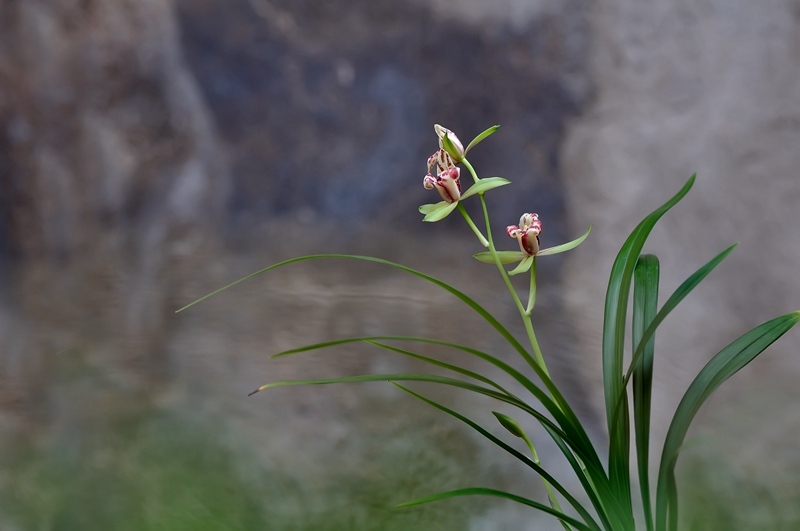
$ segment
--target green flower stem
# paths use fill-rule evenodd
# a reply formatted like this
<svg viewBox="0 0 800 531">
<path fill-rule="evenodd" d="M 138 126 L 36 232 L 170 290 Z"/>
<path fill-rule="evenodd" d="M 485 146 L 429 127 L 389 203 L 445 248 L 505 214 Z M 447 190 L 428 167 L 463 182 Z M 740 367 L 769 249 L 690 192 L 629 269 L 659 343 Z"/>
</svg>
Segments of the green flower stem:
<svg viewBox="0 0 800 531">
<path fill-rule="evenodd" d="M 493 257 L 500 274 L 510 293 L 523 321 L 533 351 L 536 358 L 534 359 L 527 353 L 523 356 L 528 364 L 532 367 L 537 366 L 550 378 L 550 375 L 534 332 L 529 312 L 524 308 L 516 290 L 511 282 L 509 277 L 498 256 L 493 240 L 487 205 L 483 193 L 479 193 L 479 195 L 483 211 L 489 250 Z M 477 183 L 479 179 L 474 169 L 467 159 L 463 159 L 462 162 Z"/>
<path fill-rule="evenodd" d="M 552 508 L 560 512 L 563 512 L 552 488 L 549 482 L 545 479 L 541 478 L 543 484 L 545 488 Z M 533 462 L 538 466 L 541 466 L 541 463 L 533 443 L 527 435 L 523 433 L 523 439 L 529 448 L 531 453 Z M 566 522 L 561 521 L 562 526 L 564 527 L 565 531 L 572 531 L 570 526 Z"/>
<path fill-rule="evenodd" d="M 485 247 L 489 247 L 489 241 L 485 238 L 481 232 L 472 220 L 461 203 L 459 201 L 457 208 L 464 218 L 468 225 L 472 230 L 479 240 L 481 244 Z"/>
<path fill-rule="evenodd" d="M 500 260 L 493 242 L 493 238 L 491 230 L 487 207 L 483 193 L 478 193 L 482 207 L 488 242 L 488 248 L 493 257 L 503 279 L 520 313 L 524 313 L 524 309 L 518 295 L 509 278 Z M 461 161 L 469 171 L 475 181 L 478 182 L 479 180 L 475 171 L 471 164 L 465 158 Z M 531 359 L 529 363 L 533 361 Z"/>
<path fill-rule="evenodd" d="M 534 331 L 530 314 L 523 314 L 522 317 L 526 331 L 530 340 L 533 350 L 535 356 L 536 362 L 542 370 L 547 376 L 547 377 L 552 379 L 548 370 L 540 347 Z"/>
<path fill-rule="evenodd" d="M 525 356 L 527 362 L 531 365 L 536 364 L 549 378 L 550 375 L 534 332 L 531 320 L 530 314 L 535 303 L 535 260 L 531 270 L 531 291 L 528 303 L 528 309 L 524 308 L 515 288 L 514 288 L 506 271 L 499 259 L 493 240 L 489 219 L 488 210 L 483 193 L 479 193 L 480 198 L 484 214 L 484 218 L 488 240 L 488 249 L 492 254 L 499 271 L 513 299 L 522 319 L 536 359 L 532 359 L 529 355 Z M 476 182 L 479 180 L 475 171 L 471 164 L 465 158 L 461 161 L 468 170 Z"/>
<path fill-rule="evenodd" d="M 461 161 L 462 164 L 467 168 L 471 175 L 475 183 L 478 183 L 480 179 L 478 177 L 473 167 L 465 157 Z"/>
</svg>

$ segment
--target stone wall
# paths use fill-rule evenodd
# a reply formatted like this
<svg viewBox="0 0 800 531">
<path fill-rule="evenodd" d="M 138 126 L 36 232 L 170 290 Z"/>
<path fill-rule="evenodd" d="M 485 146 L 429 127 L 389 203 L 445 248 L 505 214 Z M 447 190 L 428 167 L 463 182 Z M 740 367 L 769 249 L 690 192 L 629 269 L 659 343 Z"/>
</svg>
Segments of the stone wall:
<svg viewBox="0 0 800 531">
<path fill-rule="evenodd" d="M 495 122 L 503 127 L 473 155 L 477 168 L 516 182 L 491 196 L 500 229 L 533 208 L 545 219 L 544 243 L 557 243 L 595 225 L 590 240 L 568 257 L 542 263 L 541 317 L 556 333 L 540 330 L 560 378 L 572 380 L 572 396 L 587 419 L 602 417 L 599 353 L 603 293 L 613 255 L 638 220 L 676 191 L 693 172 L 700 174 L 694 190 L 655 230 L 649 250 L 662 257 L 664 294 L 732 241 L 743 244 L 664 326 L 658 369 L 656 435 L 661 436 L 681 391 L 709 356 L 752 325 L 799 307 L 800 285 L 795 281 L 800 235 L 792 228 L 800 200 L 797 170 L 800 133 L 800 8 L 795 0 L 754 3 L 722 1 L 551 0 L 486 2 L 421 0 L 403 2 L 258 0 L 92 1 L 7 0 L 0 3 L 0 255 L 4 288 L 0 308 L 0 375 L 5 431 L 39 440 L 44 432 L 57 439 L 77 426 L 111 426 L 111 418 L 134 401 L 186 411 L 197 405 L 213 419 L 228 417 L 231 431 L 262 438 L 269 423 L 294 418 L 296 433 L 308 435 L 319 425 L 355 459 L 359 446 L 344 426 L 362 411 L 369 419 L 384 413 L 358 409 L 360 392 L 348 390 L 334 396 L 351 417 L 295 396 L 284 417 L 230 397 L 257 378 L 298 375 L 311 368 L 336 370 L 336 363 L 260 366 L 260 356 L 313 336 L 297 325 L 303 311 L 260 304 L 261 297 L 315 303 L 309 287 L 324 293 L 308 329 L 376 334 L 380 325 L 411 326 L 494 344 L 465 320 L 436 328 L 433 315 L 453 310 L 438 298 L 420 312 L 417 288 L 392 277 L 366 276 L 363 283 L 393 302 L 377 313 L 330 298 L 359 290 L 352 284 L 362 271 L 330 268 L 328 282 L 305 269 L 270 289 L 258 284 L 186 316 L 173 317 L 175 307 L 262 265 L 303 252 L 355 250 L 407 261 L 468 284 L 474 268 L 460 266 L 452 257 L 475 250 L 455 235 L 460 219 L 425 227 L 415 209 L 432 198 L 420 185 L 426 159 L 436 146 L 431 124 L 441 122 L 467 139 Z M 800 424 L 792 406 L 800 397 L 793 384 L 800 369 L 794 332 L 742 374 L 703 414 L 713 428 L 698 433 L 737 442 L 725 451 L 749 473 L 748 446 L 784 455 Z M 65 407 L 58 376 L 74 358 L 109 378 L 101 396 L 115 406 L 102 414 Z M 485 511 L 481 525 L 523 526 L 523 513 Z M 267 461 L 297 445 L 289 429 L 262 450 Z M 514 469 L 492 461 L 484 470 L 487 478 L 513 482 Z M 400 397 L 370 390 L 363 395 L 392 405 Z M 328 446 L 303 441 L 310 453 L 324 459 Z M 347 369 L 391 366 L 350 360 Z M 84 403 L 93 404 L 99 393 L 87 387 Z M 751 404 L 738 396 L 745 391 L 759 393 Z M 774 409 L 781 422 L 760 414 L 764 408 Z M 768 473 L 796 471 L 794 462 Z M 759 421 L 763 436 L 747 427 Z"/>
</svg>

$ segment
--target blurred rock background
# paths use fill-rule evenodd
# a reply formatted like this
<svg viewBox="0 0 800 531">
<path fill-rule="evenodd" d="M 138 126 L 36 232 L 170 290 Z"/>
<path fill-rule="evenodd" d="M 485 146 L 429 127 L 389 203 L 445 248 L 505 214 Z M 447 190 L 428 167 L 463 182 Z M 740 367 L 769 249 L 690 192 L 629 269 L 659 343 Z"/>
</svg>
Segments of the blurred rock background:
<svg viewBox="0 0 800 531">
<path fill-rule="evenodd" d="M 415 364 L 361 347 L 268 362 L 268 354 L 329 337 L 382 333 L 433 335 L 490 349 L 503 347 L 488 328 L 445 295 L 381 267 L 340 262 L 307 264 L 259 278 L 177 316 L 173 310 L 212 289 L 280 259 L 311 252 L 361 252 L 420 267 L 469 292 L 512 324 L 514 317 L 495 278 L 473 285 L 487 270 L 465 258 L 477 250 L 457 218 L 426 227 L 415 208 L 436 198 L 420 187 L 427 156 L 437 147 L 431 124 L 442 123 L 467 140 L 494 122 L 503 128 L 470 157 L 482 175 L 507 176 L 515 185 L 489 194 L 497 230 L 535 209 L 545 221 L 544 245 L 559 243 L 594 225 L 592 236 L 578 251 L 543 263 L 538 331 L 555 371 L 586 421 L 602 436 L 599 360 L 603 291 L 614 254 L 636 222 L 698 171 L 699 181 L 687 199 L 661 222 L 648 249 L 662 257 L 664 294 L 734 240 L 743 244 L 667 323 L 660 337 L 655 434 L 660 436 L 691 377 L 713 353 L 755 324 L 800 307 L 800 236 L 794 227 L 800 201 L 800 3 L 794 0 L 760 2 L 599 0 L 471 1 L 106 0 L 1 0 L 0 5 L 0 488 L 2 528 L 149 529 L 547 529 L 553 522 L 494 501 L 453 502 L 402 512 L 389 509 L 397 501 L 456 486 L 487 485 L 523 492 L 531 483 L 513 462 L 453 422 L 383 384 L 278 390 L 246 399 L 245 393 L 272 379 L 413 370 Z M 796 331 L 735 378 L 702 412 L 684 470 L 706 470 L 703 481 L 688 474 L 690 517 L 724 529 L 796 528 L 800 463 L 792 443 L 800 429 Z M 490 426 L 492 405 L 461 394 L 425 389 Z"/>
</svg>

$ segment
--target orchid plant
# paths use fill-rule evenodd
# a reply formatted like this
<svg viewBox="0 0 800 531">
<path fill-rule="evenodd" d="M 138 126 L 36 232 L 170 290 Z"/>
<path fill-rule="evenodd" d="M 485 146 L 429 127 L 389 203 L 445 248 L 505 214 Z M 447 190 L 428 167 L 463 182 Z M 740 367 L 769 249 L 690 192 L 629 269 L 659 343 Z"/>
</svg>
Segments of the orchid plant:
<svg viewBox="0 0 800 531">
<path fill-rule="evenodd" d="M 687 430 L 703 402 L 724 382 L 800 321 L 800 312 L 792 312 L 763 323 L 739 337 L 713 357 L 698 374 L 685 393 L 671 421 L 661 452 L 657 476 L 651 479 L 649 467 L 651 456 L 650 423 L 655 331 L 667 316 L 737 245 L 726 248 L 690 276 L 658 308 L 659 260 L 655 255 L 641 253 L 647 237 L 658 220 L 687 194 L 696 179 L 693 175 L 675 196 L 643 219 L 626 240 L 613 265 L 606 295 L 602 348 L 602 358 L 608 453 L 605 461 L 565 397 L 552 380 L 534 330 L 532 314 L 536 301 L 536 262 L 541 257 L 577 248 L 589 234 L 591 226 L 579 239 L 541 250 L 539 237 L 544 227 L 537 213 L 522 213 L 518 225 L 507 226 L 506 234 L 517 241 L 518 250 L 498 250 L 493 239 L 485 193 L 511 183 L 500 177 L 480 178 L 466 157 L 472 148 L 497 131 L 498 126 L 489 127 L 465 147 L 451 130 L 435 125 L 439 148 L 429 159 L 423 187 L 437 191 L 442 200 L 419 208 L 425 222 L 437 222 L 457 209 L 485 251 L 474 255 L 479 261 L 495 265 L 523 322 L 527 346 L 475 300 L 443 281 L 406 266 L 370 256 L 335 254 L 310 255 L 291 259 L 257 271 L 191 303 L 180 311 L 239 283 L 279 267 L 307 260 L 338 258 L 376 262 L 416 276 L 452 294 L 491 325 L 513 351 L 523 359 L 530 371 L 518 371 L 497 354 L 431 338 L 386 335 L 363 337 L 339 338 L 278 353 L 273 358 L 361 341 L 442 368 L 460 377 L 423 373 L 375 374 L 326 379 L 269 382 L 249 394 L 273 387 L 347 382 L 388 381 L 420 400 L 461 421 L 535 472 L 544 484 L 548 499 L 541 501 L 490 488 L 465 488 L 436 494 L 399 504 L 398 508 L 461 496 L 486 495 L 509 499 L 555 516 L 566 530 L 635 530 L 638 521 L 648 531 L 674 531 L 679 527 L 678 487 L 675 468 Z M 582 495 L 571 492 L 542 465 L 533 442 L 516 419 L 497 411 L 492 414 L 511 436 L 523 439 L 530 453 L 526 455 L 469 418 L 409 388 L 399 382 L 429 382 L 458 388 L 505 403 L 539 422 L 566 459 L 581 485 Z M 472 370 L 396 346 L 399 341 L 421 344 L 442 345 L 488 362 L 531 395 L 532 399 L 518 396 L 498 382 Z M 472 197 L 480 203 L 483 215 L 483 230 L 472 220 L 462 203 Z M 530 279 L 525 304 L 509 277 L 527 272 Z M 623 355 L 630 302 L 631 306 L 632 355 L 627 361 Z M 460 164 L 470 173 L 473 184 L 462 193 Z M 636 479 L 632 478 L 631 445 L 635 450 Z M 636 483 L 640 492 L 636 501 L 633 493 Z M 518 264 L 507 272 L 508 264 Z"/>
</svg>

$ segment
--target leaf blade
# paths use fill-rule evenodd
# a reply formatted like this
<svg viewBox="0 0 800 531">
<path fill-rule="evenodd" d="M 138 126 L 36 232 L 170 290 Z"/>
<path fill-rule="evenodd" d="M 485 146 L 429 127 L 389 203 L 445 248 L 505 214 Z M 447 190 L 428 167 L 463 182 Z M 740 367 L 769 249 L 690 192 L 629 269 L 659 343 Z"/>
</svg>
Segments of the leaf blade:
<svg viewBox="0 0 800 531">
<path fill-rule="evenodd" d="M 657 328 L 663 321 L 692 290 L 736 248 L 739 244 L 737 243 L 730 246 L 701 267 L 691 275 L 678 287 L 664 304 L 640 339 L 636 346 L 628 372 L 624 378 L 623 387 L 626 383 L 631 376 L 631 372 L 634 364 L 638 362 L 645 344 L 654 333 Z"/>
<path fill-rule="evenodd" d="M 447 407 L 439 403 L 421 395 L 399 384 L 395 383 L 397 387 L 417 398 L 465 423 L 486 438 L 518 459 L 531 468 L 544 479 L 549 482 L 582 517 L 588 524 L 593 525 L 593 529 L 599 529 L 595 521 L 582 505 L 557 481 L 539 465 L 523 454 L 501 440 L 470 419 Z M 559 438 L 557 434 L 555 438 Z"/>
<path fill-rule="evenodd" d="M 652 531 L 653 527 L 652 509 L 650 493 L 649 463 L 651 399 L 653 372 L 654 346 L 654 335 L 652 335 L 644 345 L 641 359 L 636 362 L 633 368 L 633 394 L 635 442 L 641 498 L 646 529 Z M 660 268 L 658 258 L 653 255 L 643 255 L 637 263 L 634 272 L 633 323 L 632 327 L 633 345 L 639 344 L 645 331 L 654 319 L 657 313 L 659 278 Z"/>
<path fill-rule="evenodd" d="M 284 266 L 305 261 L 321 259 L 348 259 L 366 261 L 389 266 L 416 276 L 437 286 L 453 295 L 478 314 L 504 338 L 510 346 L 526 359 L 549 392 L 553 399 L 535 386 L 528 387 L 532 393 L 539 393 L 539 399 L 556 419 L 561 429 L 565 430 L 571 446 L 582 460 L 592 479 L 593 484 L 601 488 L 609 482 L 597 453 L 587 433 L 567 401 L 548 375 L 534 362 L 527 351 L 508 329 L 484 308 L 470 297 L 445 282 L 407 266 L 376 257 L 346 254 L 318 254 L 292 258 L 267 267 L 245 276 L 190 303 L 177 311 L 183 311 L 243 282 L 270 271 Z"/>
<path fill-rule="evenodd" d="M 485 495 L 499 497 L 503 498 L 536 508 L 552 515 L 568 523 L 577 529 L 584 531 L 592 531 L 597 528 L 589 527 L 581 522 L 560 512 L 553 509 L 546 505 L 517 495 L 494 489 L 475 487 L 470 488 L 458 489 L 437 494 L 403 503 L 396 506 L 398 508 L 408 507 L 445 499 L 459 497 L 477 495 Z"/>
<path fill-rule="evenodd" d="M 797 324 L 800 320 L 800 312 L 792 312 L 763 323 L 738 338 L 713 357 L 704 367 L 690 385 L 678 406 L 667 433 L 662 452 L 657 485 L 656 504 L 656 530 L 677 529 L 677 505 L 676 484 L 674 472 L 680 450 L 692 420 L 704 402 L 719 386 L 763 352 L 766 348 Z"/>
<path fill-rule="evenodd" d="M 630 454 L 629 439 L 630 421 L 627 406 L 627 399 L 622 399 L 621 411 L 617 413 L 618 398 L 623 395 L 628 396 L 623 383 L 624 374 L 623 365 L 624 339 L 628 300 L 634 267 L 649 233 L 659 219 L 685 196 L 694 184 L 694 174 L 675 196 L 645 217 L 629 236 L 619 252 L 612 267 L 606 297 L 604 316 L 602 347 L 603 380 L 607 422 L 609 433 L 609 478 L 618 498 L 624 505 L 626 512 L 630 514 L 630 524 L 633 524 L 630 478 Z"/>
</svg>

